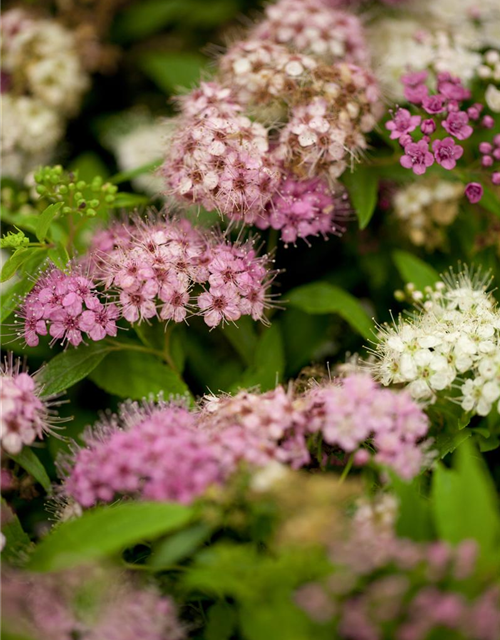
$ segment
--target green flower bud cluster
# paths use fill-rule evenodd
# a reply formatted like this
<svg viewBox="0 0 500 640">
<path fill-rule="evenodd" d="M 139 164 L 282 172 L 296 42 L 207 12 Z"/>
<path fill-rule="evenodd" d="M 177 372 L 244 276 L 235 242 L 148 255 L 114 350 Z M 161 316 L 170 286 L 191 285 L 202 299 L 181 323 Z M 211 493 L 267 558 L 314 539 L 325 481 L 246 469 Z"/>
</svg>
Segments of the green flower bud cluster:
<svg viewBox="0 0 500 640">
<path fill-rule="evenodd" d="M 0 239 L 0 248 L 15 248 L 26 247 L 30 241 L 20 229 L 17 233 L 9 232 Z"/>
<path fill-rule="evenodd" d="M 63 202 L 61 212 L 64 216 L 73 213 L 93 217 L 98 214 L 99 209 L 114 206 L 118 189 L 115 185 L 104 181 L 100 176 L 94 177 L 90 183 L 80 179 L 77 171 L 73 172 L 63 170 L 62 165 L 41 167 L 35 174 L 36 191 L 41 198 L 47 199 L 50 203 Z"/>
</svg>

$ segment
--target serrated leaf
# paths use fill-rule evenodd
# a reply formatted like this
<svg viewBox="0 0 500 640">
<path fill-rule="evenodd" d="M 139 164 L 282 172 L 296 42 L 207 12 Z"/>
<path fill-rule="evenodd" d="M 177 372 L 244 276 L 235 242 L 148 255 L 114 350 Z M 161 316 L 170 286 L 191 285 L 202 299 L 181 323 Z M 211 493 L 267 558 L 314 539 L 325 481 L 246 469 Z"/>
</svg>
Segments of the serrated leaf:
<svg viewBox="0 0 500 640">
<path fill-rule="evenodd" d="M 25 446 L 19 454 L 9 454 L 9 457 L 26 471 L 44 488 L 47 493 L 50 493 L 51 489 L 51 481 L 43 465 L 39 459 L 30 448 Z"/>
<path fill-rule="evenodd" d="M 94 383 L 109 393 L 123 398 L 139 400 L 152 394 L 163 393 L 166 399 L 172 396 L 189 394 L 189 389 L 182 379 L 173 370 L 152 354 L 123 349 L 109 354 L 105 359 L 92 373 L 91 378 Z"/>
<path fill-rule="evenodd" d="M 374 340 L 373 323 L 365 310 L 356 298 L 339 287 L 326 282 L 320 281 L 301 286 L 289 292 L 287 297 L 290 305 L 312 314 L 338 314 L 345 320 L 361 335 L 368 340 Z"/>
<path fill-rule="evenodd" d="M 43 386 L 43 395 L 48 396 L 59 393 L 65 390 L 78 382 L 84 378 L 96 368 L 110 351 L 111 346 L 103 343 L 92 343 L 87 346 L 81 346 L 77 349 L 69 349 L 59 354 L 47 363 L 37 375 L 37 381 Z"/>
<path fill-rule="evenodd" d="M 48 231 L 51 223 L 61 208 L 63 204 L 62 202 L 58 202 L 50 205 L 40 214 L 38 220 L 35 231 L 36 237 L 38 238 L 39 242 L 43 242 L 47 236 Z"/>
<path fill-rule="evenodd" d="M 354 172 L 350 173 L 346 171 L 342 177 L 342 181 L 345 185 L 348 191 L 350 200 L 355 210 L 358 220 L 359 228 L 365 230 L 372 217 L 376 207 L 378 195 L 378 176 L 376 171 L 369 167 L 362 165 L 358 165 Z"/>
<path fill-rule="evenodd" d="M 146 540 L 152 540 L 163 534 L 173 531 L 187 524 L 193 516 L 193 510 L 186 505 L 163 503 L 130 502 L 112 506 L 97 507 L 86 512 L 79 518 L 62 523 L 52 530 L 35 549 L 26 568 L 37 572 L 57 571 L 82 565 L 119 552 L 130 546 Z"/>
<path fill-rule="evenodd" d="M 432 287 L 440 278 L 438 273 L 434 268 L 415 256 L 405 251 L 397 250 L 393 252 L 393 258 L 396 266 L 401 277 L 405 283 L 413 283 L 418 290 L 422 291 L 428 286 Z"/>
</svg>

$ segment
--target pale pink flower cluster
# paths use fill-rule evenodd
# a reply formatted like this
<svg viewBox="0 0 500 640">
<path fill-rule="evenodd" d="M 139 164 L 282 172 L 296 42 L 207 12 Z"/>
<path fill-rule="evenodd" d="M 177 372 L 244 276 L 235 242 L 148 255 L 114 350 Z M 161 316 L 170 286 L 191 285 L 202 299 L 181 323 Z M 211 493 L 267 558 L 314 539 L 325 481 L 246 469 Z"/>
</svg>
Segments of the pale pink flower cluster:
<svg viewBox="0 0 500 640">
<path fill-rule="evenodd" d="M 167 182 L 169 192 L 191 204 L 200 204 L 209 210 L 217 210 L 231 218 L 251 223 L 259 213 L 277 187 L 279 180 L 279 171 L 269 156 L 268 132 L 263 125 L 252 121 L 241 113 L 242 109 L 233 100 L 229 91 L 214 83 L 203 83 L 192 97 L 181 102 L 182 111 L 176 122 L 176 127 L 161 171 Z"/>
<path fill-rule="evenodd" d="M 0 419 L 0 440 L 2 448 L 10 454 L 19 454 L 24 445 L 30 445 L 38 438 L 43 438 L 44 434 L 50 431 L 54 420 L 49 407 L 51 403 L 47 399 L 42 400 L 40 396 L 42 391 L 35 378 L 22 371 L 20 359 L 14 362 L 12 357 L 0 365 L 0 400 L 2 409 Z"/>
<path fill-rule="evenodd" d="M 311 236 L 335 234 L 340 235 L 343 231 L 342 223 L 347 219 L 349 205 L 346 193 L 339 188 L 337 193 L 323 180 L 319 178 L 311 178 L 297 181 L 293 174 L 289 173 L 284 175 L 279 189 L 260 217 L 256 220 L 255 225 L 262 229 L 271 228 L 281 231 L 281 238 L 284 243 L 295 243 L 298 238 L 306 239 Z"/>
<path fill-rule="evenodd" d="M 251 36 L 266 42 L 273 42 L 286 45 L 293 50 L 314 55 L 330 63 L 340 60 L 344 60 L 365 66 L 369 61 L 369 55 L 360 19 L 351 13 L 327 6 L 322 0 L 280 0 L 266 8 L 265 19 L 252 30 Z"/>
<path fill-rule="evenodd" d="M 93 272 L 96 278 L 102 280 L 107 291 L 117 294 L 123 317 L 133 324 L 156 317 L 166 321 L 181 322 L 194 313 L 202 315 L 207 325 L 211 327 L 238 320 L 242 315 L 249 315 L 255 320 L 264 320 L 264 309 L 269 305 L 267 290 L 272 275 L 268 267 L 268 256 L 258 256 L 251 241 L 231 243 L 219 235 L 194 228 L 188 220 L 163 219 L 123 226 L 118 223 L 96 236 L 93 254 Z M 196 293 L 192 290 L 196 287 L 200 290 Z"/>
<path fill-rule="evenodd" d="M 339 63 L 327 69 L 321 78 L 320 87 L 312 98 L 292 108 L 289 120 L 280 133 L 275 154 L 285 167 L 302 177 L 323 176 L 332 180 L 337 179 L 358 157 L 368 145 L 364 134 L 372 130 L 381 114 L 381 106 L 378 88 L 372 75 L 366 70 L 347 63 Z"/>
<path fill-rule="evenodd" d="M 423 442 L 429 427 L 428 418 L 406 392 L 399 393 L 381 388 L 367 375 L 356 374 L 345 377 L 341 387 L 332 383 L 312 388 L 305 396 L 308 431 L 320 432 L 325 443 L 337 447 L 348 453 L 355 453 L 354 462 L 360 464 L 368 462 L 372 456 L 367 448 L 362 448 L 368 441 L 375 450 L 373 460 L 377 463 L 390 467 L 403 478 L 410 479 L 418 474 L 427 459 L 428 444 Z"/>
<path fill-rule="evenodd" d="M 40 277 L 30 293 L 26 296 L 19 312 L 22 322 L 22 336 L 29 347 L 39 345 L 39 336 L 51 335 L 53 344 L 59 340 L 64 344 L 68 343 L 76 347 L 84 340 L 82 334 L 86 334 L 92 341 L 99 341 L 108 336 L 117 336 L 116 320 L 120 317 L 120 312 L 116 305 L 107 303 L 105 299 L 98 294 L 96 283 L 89 276 L 85 275 L 76 268 L 67 273 L 52 267 Z"/>
<path fill-rule="evenodd" d="M 282 0 L 266 8 L 266 16 L 243 40 L 235 42 L 219 60 L 217 82 L 204 83 L 189 95 L 180 100 L 181 113 L 175 123 L 174 131 L 162 170 L 168 193 L 185 202 L 202 204 L 206 209 L 218 211 L 232 220 L 283 230 L 282 237 L 285 242 L 294 242 L 296 238 L 341 231 L 333 219 L 330 207 L 337 179 L 367 148 L 366 134 L 372 130 L 382 113 L 380 94 L 374 78 L 368 69 L 367 47 L 359 20 L 353 15 L 327 6 L 320 0 Z M 311 180 L 321 178 L 327 182 L 321 186 Z"/>
<path fill-rule="evenodd" d="M 183 640 L 187 635 L 178 619 L 175 605 L 172 599 L 162 595 L 153 587 L 140 587 L 122 573 L 106 572 L 97 566 L 54 574 L 34 574 L 13 570 L 2 572 L 2 627 L 23 637 L 35 638 L 39 640 L 72 640 L 77 637 L 83 640 Z"/>
<path fill-rule="evenodd" d="M 310 73 L 318 64 L 313 57 L 291 51 L 287 47 L 260 39 L 254 40 L 250 39 L 234 43 L 219 61 L 220 74 L 224 84 L 229 85 L 242 105 L 265 105 L 277 99 L 292 99 L 302 84 L 310 79 Z"/>
</svg>

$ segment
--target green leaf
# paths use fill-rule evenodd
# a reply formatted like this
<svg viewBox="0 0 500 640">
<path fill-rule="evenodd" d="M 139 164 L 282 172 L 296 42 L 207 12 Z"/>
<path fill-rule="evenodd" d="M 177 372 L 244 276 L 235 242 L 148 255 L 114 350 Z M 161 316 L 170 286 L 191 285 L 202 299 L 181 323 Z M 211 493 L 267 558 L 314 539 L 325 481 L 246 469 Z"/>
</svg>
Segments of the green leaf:
<svg viewBox="0 0 500 640">
<path fill-rule="evenodd" d="M 12 510 L 3 497 L 1 499 L 1 514 L 2 532 L 5 537 L 5 547 L 2 551 L 2 561 L 16 562 L 22 559 L 23 554 L 29 550 L 32 545 L 30 538 L 24 531 L 17 516 Z"/>
<path fill-rule="evenodd" d="M 55 247 L 48 250 L 47 252 L 48 256 L 55 265 L 57 267 L 62 270 L 66 269 L 70 259 L 69 255 L 65 247 L 62 243 L 57 243 Z"/>
<path fill-rule="evenodd" d="M 396 529 L 398 536 L 418 541 L 428 541 L 433 539 L 433 532 L 431 508 L 430 501 L 420 491 L 421 478 L 417 478 L 410 483 L 404 481 L 394 474 L 390 473 L 393 492 L 398 499 L 399 506 L 398 511 L 398 517 L 396 525 Z"/>
<path fill-rule="evenodd" d="M 114 184 L 118 184 L 129 181 L 133 179 L 146 173 L 152 172 L 162 165 L 162 161 L 163 160 L 159 159 L 153 162 L 150 162 L 134 169 L 118 173 L 111 177 L 108 181 Z"/>
<path fill-rule="evenodd" d="M 118 553 L 130 546 L 146 540 L 150 540 L 186 525 L 194 515 L 191 508 L 180 504 L 137 502 L 128 502 L 113 506 L 101 506 L 88 511 L 77 519 L 64 522 L 53 529 L 34 550 L 27 567 L 31 570 L 41 572 L 67 569 L 91 562 L 110 555 Z"/>
<path fill-rule="evenodd" d="M 204 640 L 230 640 L 236 628 L 237 620 L 236 609 L 225 602 L 218 602 L 209 609 L 208 618 L 204 636 Z"/>
<path fill-rule="evenodd" d="M 18 248 L 13 252 L 9 258 L 3 265 L 0 276 L 0 282 L 4 282 L 8 280 L 15 275 L 16 271 L 20 268 L 23 263 L 27 261 L 31 254 L 33 250 L 29 248 Z"/>
<path fill-rule="evenodd" d="M 433 448 L 439 453 L 439 457 L 442 459 L 447 455 L 456 449 L 464 442 L 471 437 L 472 433 L 470 430 L 462 430 L 457 433 L 450 433 L 444 432 L 439 434 L 436 438 Z"/>
<path fill-rule="evenodd" d="M 35 284 L 36 281 L 26 278 L 9 287 L 7 290 L 1 292 L 0 299 L 0 322 L 4 322 L 8 317 L 17 307 L 24 296 L 28 294 Z"/>
<path fill-rule="evenodd" d="M 284 349 L 280 328 L 278 323 L 274 322 L 272 326 L 265 330 L 260 337 L 255 351 L 255 355 L 253 364 L 243 375 L 242 379 L 234 386 L 234 390 L 241 388 L 259 387 L 260 391 L 266 391 L 272 389 L 281 382 L 283 375 L 285 366 Z"/>
<path fill-rule="evenodd" d="M 9 457 L 22 467 L 26 471 L 44 488 L 47 493 L 51 493 L 51 482 L 44 467 L 37 456 L 35 454 L 30 448 L 25 446 L 20 453 L 15 455 L 9 454 Z"/>
<path fill-rule="evenodd" d="M 148 196 L 131 193 L 119 192 L 116 196 L 114 203 L 109 207 L 116 208 L 127 208 L 140 206 L 148 204 L 150 200 Z"/>
<path fill-rule="evenodd" d="M 51 223 L 61 208 L 63 204 L 62 202 L 58 202 L 50 205 L 40 214 L 35 230 L 36 236 L 40 242 L 43 242 L 47 236 L 48 231 Z"/>
<path fill-rule="evenodd" d="M 78 172 L 78 179 L 91 183 L 94 178 L 98 176 L 102 177 L 105 181 L 109 174 L 108 168 L 106 164 L 99 155 L 93 152 L 84 152 L 71 162 L 68 168 L 71 171 Z"/>
<path fill-rule="evenodd" d="M 222 330 L 225 336 L 247 365 L 253 364 L 258 341 L 258 337 L 255 330 L 255 325 L 248 316 L 244 316 L 235 324 L 229 324 Z"/>
<path fill-rule="evenodd" d="M 431 287 L 440 280 L 439 275 L 435 269 L 417 257 L 405 251 L 397 250 L 393 252 L 393 259 L 400 275 L 405 283 L 413 283 L 419 291 L 423 291 L 427 285 Z"/>
<path fill-rule="evenodd" d="M 338 314 L 352 326 L 360 335 L 369 340 L 374 338 L 373 323 L 365 310 L 356 298 L 339 287 L 326 282 L 320 281 L 305 285 L 294 289 L 288 293 L 289 304 L 311 314 Z"/>
<path fill-rule="evenodd" d="M 480 456 L 468 440 L 459 447 L 454 456 L 454 469 L 448 469 L 440 463 L 434 473 L 432 489 L 432 499 L 434 520 L 440 538 L 454 544 L 466 539 L 475 539 L 480 546 L 483 558 L 486 558 L 495 551 L 500 541 L 500 517 L 498 507 L 498 499 L 494 485 Z"/>
<path fill-rule="evenodd" d="M 198 81 L 201 73 L 206 63 L 206 59 L 196 53 L 180 52 L 152 52 L 143 55 L 139 62 L 142 69 L 147 76 L 156 83 L 161 90 L 168 94 L 175 93 L 181 87 L 191 87 Z"/>
<path fill-rule="evenodd" d="M 500 217 L 500 200 L 498 196 L 492 190 L 487 187 L 483 187 L 484 191 L 480 203 L 481 206 L 497 216 Z"/>
<path fill-rule="evenodd" d="M 92 373 L 91 378 L 94 383 L 109 393 L 124 398 L 129 398 L 138 400 L 153 394 L 163 393 L 167 399 L 173 395 L 189 395 L 189 389 L 182 379 L 174 371 L 155 356 L 151 354 L 124 349 L 110 354 L 105 359 Z"/>
<path fill-rule="evenodd" d="M 346 171 L 343 175 L 342 180 L 348 190 L 350 199 L 357 216 L 360 229 L 365 229 L 372 218 L 377 203 L 378 193 L 378 177 L 377 172 L 373 169 L 363 165 L 358 165 L 355 171 L 350 173 Z"/>
<path fill-rule="evenodd" d="M 117 16 L 116 23 L 114 27 L 114 35 L 121 42 L 128 42 L 137 40 L 141 40 L 161 30 L 185 14 L 189 7 L 185 0 L 143 0 L 139 3 L 133 4 Z"/>
<path fill-rule="evenodd" d="M 183 530 L 156 544 L 150 557 L 148 563 L 152 570 L 157 571 L 165 570 L 193 553 L 210 535 L 213 528 L 204 523 L 198 523 L 189 528 Z"/>
<path fill-rule="evenodd" d="M 37 380 L 43 387 L 43 395 L 48 396 L 59 393 L 75 384 L 84 378 L 98 366 L 111 349 L 110 345 L 97 342 L 99 343 L 92 343 L 87 346 L 81 346 L 77 349 L 69 348 L 65 351 L 57 355 L 45 365 L 37 375 Z"/>
</svg>

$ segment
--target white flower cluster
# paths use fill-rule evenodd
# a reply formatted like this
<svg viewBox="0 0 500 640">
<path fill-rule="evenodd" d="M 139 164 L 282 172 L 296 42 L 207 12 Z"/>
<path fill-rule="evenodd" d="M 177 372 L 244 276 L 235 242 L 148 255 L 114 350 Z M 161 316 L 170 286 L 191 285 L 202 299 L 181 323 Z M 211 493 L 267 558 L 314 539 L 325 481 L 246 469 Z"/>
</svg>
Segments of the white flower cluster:
<svg viewBox="0 0 500 640">
<path fill-rule="evenodd" d="M 14 177 L 24 177 L 27 171 L 38 164 L 49 160 L 51 151 L 63 136 L 66 118 L 75 114 L 79 107 L 83 93 L 89 85 L 89 78 L 82 65 L 77 50 L 75 35 L 53 20 L 32 18 L 26 11 L 13 9 L 3 14 L 0 23 L 2 63 L 2 80 L 4 87 L 1 100 L 4 120 L 1 139 L 3 154 L 4 174 Z"/>
<path fill-rule="evenodd" d="M 489 83 L 485 93 L 485 99 L 488 106 L 493 112 L 500 113 L 500 51 L 491 49 L 484 53 L 482 60 L 482 64 L 477 68 L 477 74 L 480 79 Z"/>
<path fill-rule="evenodd" d="M 373 61 L 373 69 L 382 86 L 394 100 L 404 101 L 403 86 L 400 81 L 401 76 L 410 69 L 416 71 L 425 69 L 436 72 L 448 72 L 460 78 L 464 84 L 468 85 L 475 76 L 482 59 L 480 54 L 471 47 L 470 38 L 460 32 L 454 34 L 452 38 L 447 31 L 437 29 L 429 30 L 429 23 L 411 18 L 400 19 L 394 18 L 383 18 L 372 23 L 368 29 L 368 35 Z"/>
<path fill-rule="evenodd" d="M 380 332 L 380 340 L 375 349 L 377 360 L 374 366 L 377 378 L 385 385 L 401 383 L 405 384 L 414 399 L 432 403 L 440 392 L 460 389 L 459 400 L 463 409 L 485 417 L 500 398 L 500 311 L 494 298 L 487 290 L 487 279 L 466 271 L 457 275 L 451 272 L 444 280 L 420 295 L 419 310 L 410 318 L 399 318 L 398 324 L 383 327 Z"/>
<path fill-rule="evenodd" d="M 397 190 L 393 197 L 393 204 L 396 217 L 403 223 L 402 230 L 416 246 L 424 246 L 430 250 L 442 245 L 445 240 L 443 228 L 453 222 L 458 214 L 459 202 L 463 195 L 463 185 L 459 182 L 429 178 L 423 178 L 404 186 Z"/>
</svg>

